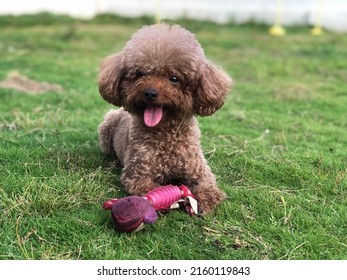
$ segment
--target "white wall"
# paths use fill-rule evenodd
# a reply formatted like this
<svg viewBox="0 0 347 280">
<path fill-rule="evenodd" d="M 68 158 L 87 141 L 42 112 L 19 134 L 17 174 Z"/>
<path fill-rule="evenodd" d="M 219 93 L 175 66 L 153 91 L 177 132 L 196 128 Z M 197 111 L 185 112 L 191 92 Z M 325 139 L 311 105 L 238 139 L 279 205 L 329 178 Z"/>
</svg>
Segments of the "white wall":
<svg viewBox="0 0 347 280">
<path fill-rule="evenodd" d="M 40 12 L 49 12 L 61 14 L 67 14 L 72 16 L 85 18 L 94 17 L 96 10 L 96 5 L 97 1 L 93 0 L 0 0 L 0 15 L 9 14 L 15 15 L 28 14 L 32 14 Z"/>
<path fill-rule="evenodd" d="M 0 0 L 0 14 L 16 14 L 35 13 L 45 11 L 85 18 L 92 17 L 98 13 L 113 13 L 126 16 L 154 15 L 158 2 L 160 2 L 161 17 L 173 19 L 181 17 L 187 17 L 195 19 L 199 19 L 210 20 L 221 23 L 232 21 L 236 23 L 244 23 L 251 20 L 260 23 L 272 24 L 275 16 L 276 0 Z M 347 0 L 282 0 L 283 4 L 283 10 L 282 23 L 285 25 L 313 25 L 316 20 L 317 2 L 322 1 L 322 13 L 321 22 L 323 27 L 329 30 L 347 32 Z"/>
</svg>

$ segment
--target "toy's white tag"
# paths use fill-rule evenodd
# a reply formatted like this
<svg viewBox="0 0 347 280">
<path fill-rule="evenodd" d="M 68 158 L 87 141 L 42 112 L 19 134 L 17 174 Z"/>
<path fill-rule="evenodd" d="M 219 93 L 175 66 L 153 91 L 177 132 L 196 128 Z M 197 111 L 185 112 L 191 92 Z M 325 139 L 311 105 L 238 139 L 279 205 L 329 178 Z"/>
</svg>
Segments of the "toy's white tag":
<svg viewBox="0 0 347 280">
<path fill-rule="evenodd" d="M 194 214 L 198 214 L 198 205 L 197 200 L 190 196 L 186 197 L 186 200 L 187 198 Z"/>
<path fill-rule="evenodd" d="M 133 232 L 137 232 L 145 228 L 145 224 L 143 223 L 142 223 L 134 230 L 133 231 Z"/>
<path fill-rule="evenodd" d="M 170 209 L 175 209 L 179 208 L 179 204 L 180 203 L 177 202 L 173 203 L 170 207 Z"/>
</svg>

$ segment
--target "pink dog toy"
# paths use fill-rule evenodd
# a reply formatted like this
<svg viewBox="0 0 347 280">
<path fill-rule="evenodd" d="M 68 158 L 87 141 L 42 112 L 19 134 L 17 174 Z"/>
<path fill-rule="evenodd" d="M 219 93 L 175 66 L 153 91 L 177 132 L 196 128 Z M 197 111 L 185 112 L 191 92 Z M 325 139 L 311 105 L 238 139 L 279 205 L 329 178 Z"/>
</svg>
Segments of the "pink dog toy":
<svg viewBox="0 0 347 280">
<path fill-rule="evenodd" d="M 103 203 L 103 208 L 106 210 L 111 210 L 112 218 L 114 222 L 115 228 L 121 231 L 128 232 L 142 229 L 145 224 L 154 224 L 158 217 L 156 210 L 165 210 L 179 207 L 179 203 L 182 202 L 189 214 L 192 215 L 197 214 L 197 204 L 193 194 L 189 189 L 189 188 L 183 185 L 179 186 L 169 185 L 156 188 L 142 197 L 138 196 L 131 196 L 119 199 L 111 199 Z"/>
</svg>

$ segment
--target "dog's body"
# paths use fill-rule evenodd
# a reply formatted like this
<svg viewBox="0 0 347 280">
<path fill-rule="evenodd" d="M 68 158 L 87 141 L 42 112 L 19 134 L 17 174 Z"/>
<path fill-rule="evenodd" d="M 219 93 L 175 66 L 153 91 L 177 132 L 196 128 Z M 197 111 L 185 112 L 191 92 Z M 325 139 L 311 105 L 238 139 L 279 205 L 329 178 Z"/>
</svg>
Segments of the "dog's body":
<svg viewBox="0 0 347 280">
<path fill-rule="evenodd" d="M 179 26 L 169 26 L 162 24 L 142 28 L 132 38 L 121 52 L 114 56 L 106 58 L 101 65 L 99 84 L 100 93 L 108 102 L 124 108 L 109 111 L 99 129 L 100 146 L 105 153 L 114 153 L 123 166 L 121 181 L 127 191 L 131 194 L 141 195 L 158 186 L 168 184 L 186 184 L 198 198 L 200 212 L 209 212 L 226 196 L 217 186 L 215 178 L 206 162 L 200 146 L 200 131 L 194 115 L 208 116 L 212 114 L 222 106 L 226 94 L 231 84 L 231 79 L 221 70 L 205 59 L 203 51 L 192 34 Z"/>
</svg>

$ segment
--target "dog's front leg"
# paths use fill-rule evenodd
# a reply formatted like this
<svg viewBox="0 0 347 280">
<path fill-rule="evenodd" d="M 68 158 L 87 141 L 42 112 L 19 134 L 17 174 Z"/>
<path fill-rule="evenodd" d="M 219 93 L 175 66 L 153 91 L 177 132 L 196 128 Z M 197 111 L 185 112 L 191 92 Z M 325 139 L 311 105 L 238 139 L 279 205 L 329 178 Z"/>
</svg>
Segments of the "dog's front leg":
<svg viewBox="0 0 347 280">
<path fill-rule="evenodd" d="M 205 164 L 204 160 L 201 160 L 194 169 L 189 169 L 193 171 L 195 170 L 194 175 L 192 172 L 188 177 L 188 186 L 197 198 L 198 204 L 199 213 L 204 214 L 212 211 L 226 196 L 224 192 L 218 188 L 215 178 L 209 166 Z"/>
<path fill-rule="evenodd" d="M 154 181 L 150 176 L 151 172 L 145 169 L 141 164 L 137 164 L 136 166 L 130 165 L 124 167 L 121 176 L 121 182 L 128 193 L 132 195 L 140 195 L 140 196 L 144 195 L 149 191 L 159 186 L 159 184 Z"/>
</svg>

